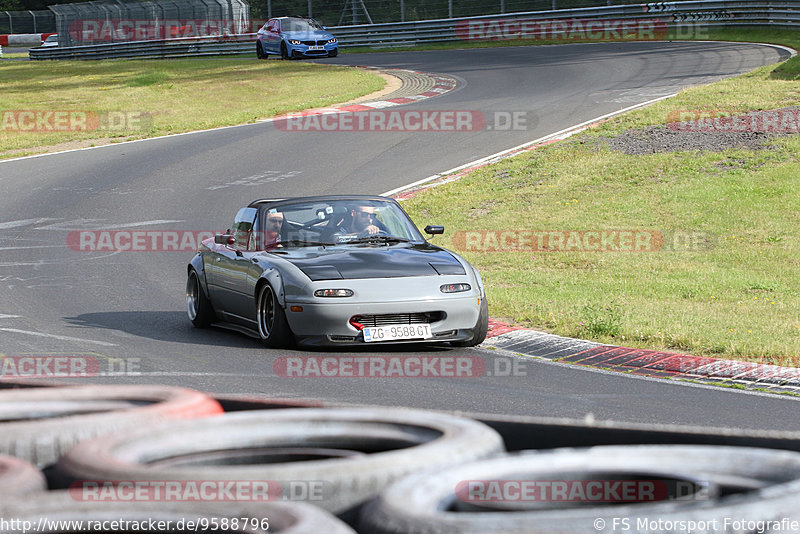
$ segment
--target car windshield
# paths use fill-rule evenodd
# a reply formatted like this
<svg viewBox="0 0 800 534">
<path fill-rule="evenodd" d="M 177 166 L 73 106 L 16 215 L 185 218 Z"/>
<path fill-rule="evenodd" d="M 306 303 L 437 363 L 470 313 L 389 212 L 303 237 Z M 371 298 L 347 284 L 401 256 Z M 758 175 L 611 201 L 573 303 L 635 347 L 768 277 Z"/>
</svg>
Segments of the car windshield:
<svg viewBox="0 0 800 534">
<path fill-rule="evenodd" d="M 262 208 L 262 220 L 268 221 L 278 215 L 283 222 L 280 232 L 280 242 L 285 246 L 391 244 L 401 242 L 420 242 L 425 240 L 406 213 L 395 202 L 371 199 L 333 200 L 305 201 L 293 203 L 282 202 Z"/>
<path fill-rule="evenodd" d="M 312 32 L 322 29 L 320 25 L 315 21 L 308 19 L 293 19 L 285 19 L 282 23 L 282 30 L 285 32 Z"/>
</svg>

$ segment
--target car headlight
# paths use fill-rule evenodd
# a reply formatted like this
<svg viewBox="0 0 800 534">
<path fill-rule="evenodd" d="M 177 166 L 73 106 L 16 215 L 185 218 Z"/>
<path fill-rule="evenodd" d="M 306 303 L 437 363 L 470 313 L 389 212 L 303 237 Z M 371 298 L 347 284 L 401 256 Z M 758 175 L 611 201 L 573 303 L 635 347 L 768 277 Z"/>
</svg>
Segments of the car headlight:
<svg viewBox="0 0 800 534">
<path fill-rule="evenodd" d="M 453 284 L 445 284 L 440 286 L 440 290 L 444 293 L 454 293 L 463 292 L 471 290 L 470 284 L 464 283 L 457 283 Z"/>
<path fill-rule="evenodd" d="M 327 44 L 332 44 L 337 42 L 337 40 L 336 38 L 332 38 L 327 41 Z"/>
<path fill-rule="evenodd" d="M 319 289 L 314 292 L 314 297 L 349 297 L 353 296 L 354 292 L 349 289 Z"/>
<path fill-rule="evenodd" d="M 301 43 L 301 41 L 297 40 L 291 40 L 290 38 L 289 42 L 290 44 L 295 45 L 300 45 Z"/>
</svg>

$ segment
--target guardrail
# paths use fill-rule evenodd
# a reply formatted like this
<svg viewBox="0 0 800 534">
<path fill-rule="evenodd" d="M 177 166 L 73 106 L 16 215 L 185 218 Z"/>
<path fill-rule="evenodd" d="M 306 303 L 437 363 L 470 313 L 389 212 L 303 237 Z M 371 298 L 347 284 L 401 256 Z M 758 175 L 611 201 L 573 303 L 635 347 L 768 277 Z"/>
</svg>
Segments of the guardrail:
<svg viewBox="0 0 800 534">
<path fill-rule="evenodd" d="M 542 30 L 534 23 L 543 21 L 608 20 L 631 23 L 648 21 L 658 23 L 662 28 L 743 26 L 758 25 L 795 28 L 800 27 L 800 4 L 792 1 L 758 0 L 736 1 L 714 0 L 669 2 L 519 13 L 452 19 L 335 27 L 329 29 L 339 39 L 341 48 L 364 46 L 375 47 L 396 47 L 438 42 L 459 41 L 470 38 L 466 33 L 471 26 L 483 24 L 482 40 L 531 38 L 543 39 Z M 35 60 L 52 59 L 160 58 L 249 53 L 255 53 L 256 34 L 244 34 L 235 36 L 182 38 L 154 41 L 143 41 L 31 50 L 30 57 Z"/>
<path fill-rule="evenodd" d="M 233 36 L 215 37 L 196 37 L 161 40 L 114 43 L 70 47 L 36 48 L 30 50 L 30 56 L 31 60 L 54 59 L 101 59 L 124 58 L 150 59 L 157 58 L 173 58 L 203 56 L 234 55 L 251 52 L 255 55 L 255 46 L 256 34 L 242 34 Z"/>
</svg>

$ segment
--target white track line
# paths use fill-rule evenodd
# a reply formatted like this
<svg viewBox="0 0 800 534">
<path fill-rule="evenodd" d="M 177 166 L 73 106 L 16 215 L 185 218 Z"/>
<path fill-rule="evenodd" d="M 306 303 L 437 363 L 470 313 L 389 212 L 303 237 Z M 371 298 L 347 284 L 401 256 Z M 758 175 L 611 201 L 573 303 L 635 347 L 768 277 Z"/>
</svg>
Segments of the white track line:
<svg viewBox="0 0 800 534">
<path fill-rule="evenodd" d="M 101 341 L 78 338 L 44 333 L 10 328 L 0 328 L 0 331 L 5 331 L 5 332 L 29 335 L 56 339 L 64 341 L 74 341 L 84 343 L 88 343 L 111 347 L 118 345 L 102 341 Z"/>
</svg>

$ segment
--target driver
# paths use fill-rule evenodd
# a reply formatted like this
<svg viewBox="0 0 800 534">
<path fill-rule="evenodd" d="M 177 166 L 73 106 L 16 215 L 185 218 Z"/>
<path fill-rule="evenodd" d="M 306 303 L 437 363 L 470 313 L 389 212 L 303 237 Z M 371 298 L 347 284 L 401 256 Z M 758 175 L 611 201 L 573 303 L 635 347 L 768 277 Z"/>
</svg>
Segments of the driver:
<svg viewBox="0 0 800 534">
<path fill-rule="evenodd" d="M 346 234 L 356 234 L 364 236 L 377 234 L 384 231 L 381 224 L 378 220 L 375 208 L 371 206 L 358 206 L 350 210 L 350 220 L 346 222 L 339 227 L 339 232 Z"/>
<path fill-rule="evenodd" d="M 267 215 L 265 231 L 264 234 L 265 240 L 264 244 L 266 248 L 273 248 L 277 246 L 281 240 L 281 234 L 284 218 L 284 214 L 274 209 L 271 209 Z"/>
</svg>

